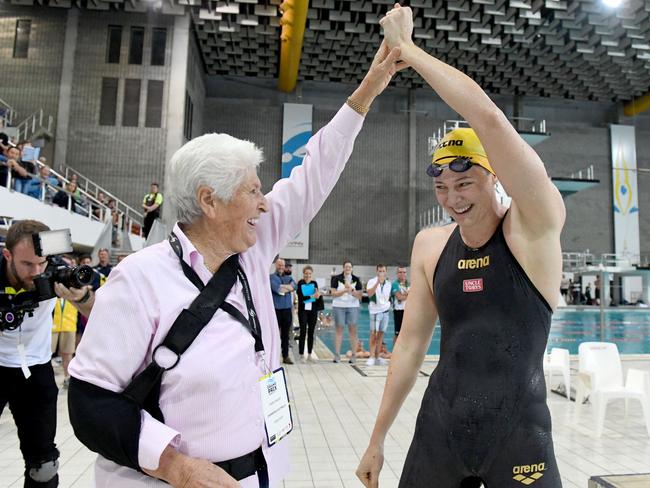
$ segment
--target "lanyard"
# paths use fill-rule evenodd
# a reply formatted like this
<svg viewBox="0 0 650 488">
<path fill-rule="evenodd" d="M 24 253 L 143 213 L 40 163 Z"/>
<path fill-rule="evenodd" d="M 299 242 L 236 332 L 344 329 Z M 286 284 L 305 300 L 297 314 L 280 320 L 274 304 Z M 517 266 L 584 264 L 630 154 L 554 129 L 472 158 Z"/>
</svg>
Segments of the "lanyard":
<svg viewBox="0 0 650 488">
<path fill-rule="evenodd" d="M 224 301 L 220 308 L 230 315 L 247 329 L 251 334 L 255 341 L 255 352 L 264 352 L 264 347 L 261 336 L 261 327 L 258 316 L 255 309 L 249 284 L 246 275 L 240 265 L 237 263 L 237 276 L 242 285 L 243 292 L 248 314 L 248 319 L 235 307 L 231 304 Z M 179 259 L 185 276 L 202 292 L 205 286 L 196 272 L 183 259 L 182 247 L 176 235 L 172 232 L 169 237 L 169 242 L 172 248 Z"/>
</svg>

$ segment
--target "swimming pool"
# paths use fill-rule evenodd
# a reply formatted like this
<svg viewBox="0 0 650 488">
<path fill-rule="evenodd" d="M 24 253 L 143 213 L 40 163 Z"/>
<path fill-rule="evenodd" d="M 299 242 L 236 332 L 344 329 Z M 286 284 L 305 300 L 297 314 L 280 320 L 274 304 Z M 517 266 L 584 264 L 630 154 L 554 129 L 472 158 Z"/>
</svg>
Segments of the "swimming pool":
<svg viewBox="0 0 650 488">
<path fill-rule="evenodd" d="M 594 309 L 577 310 L 573 309 L 562 309 L 555 312 L 552 319 L 551 330 L 548 343 L 548 350 L 553 347 L 561 347 L 569 349 L 571 354 L 578 354 L 578 347 L 581 342 L 594 341 L 603 341 L 616 343 L 620 352 L 626 354 L 650 354 L 650 310 L 646 309 L 636 310 L 605 310 L 605 335 L 601 339 L 600 310 L 594 307 Z M 362 304 L 359 319 L 359 337 L 363 342 L 364 348 L 368 350 L 369 328 L 369 316 L 367 304 Z M 318 330 L 318 335 L 330 350 L 334 351 L 334 332 L 332 328 Z M 440 327 L 437 325 L 427 355 L 438 355 L 440 350 Z M 385 341 L 389 350 L 393 349 L 394 325 L 392 311 Z M 346 330 L 342 347 L 342 353 L 350 349 L 348 338 Z"/>
</svg>

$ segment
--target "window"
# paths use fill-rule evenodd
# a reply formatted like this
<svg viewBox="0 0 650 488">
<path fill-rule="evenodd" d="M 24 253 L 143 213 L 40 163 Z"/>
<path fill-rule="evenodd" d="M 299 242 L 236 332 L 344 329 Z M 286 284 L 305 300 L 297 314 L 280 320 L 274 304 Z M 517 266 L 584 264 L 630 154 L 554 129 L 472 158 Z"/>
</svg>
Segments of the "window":
<svg viewBox="0 0 650 488">
<path fill-rule="evenodd" d="M 106 59 L 106 63 L 119 64 L 120 60 L 121 45 L 122 37 L 122 26 L 109 26 L 108 29 L 107 44 Z"/>
<path fill-rule="evenodd" d="M 157 128 L 161 127 L 162 111 L 163 91 L 164 81 L 153 80 L 149 80 L 147 90 L 146 114 L 145 127 L 152 127 Z"/>
<path fill-rule="evenodd" d="M 101 98 L 99 122 L 99 125 L 108 126 L 114 126 L 116 122 L 117 94 L 118 90 L 118 78 L 103 78 L 102 81 Z"/>
<path fill-rule="evenodd" d="M 143 27 L 131 27 L 131 32 L 129 48 L 129 64 L 141 65 L 143 57 L 144 33 L 145 32 Z"/>
<path fill-rule="evenodd" d="M 151 57 L 151 66 L 163 66 L 165 63 L 166 35 L 167 31 L 163 28 L 154 28 L 152 34 Z"/>
<path fill-rule="evenodd" d="M 139 120 L 140 93 L 141 89 L 141 79 L 126 79 L 125 82 L 122 119 L 122 126 L 131 127 L 137 127 Z"/>
<path fill-rule="evenodd" d="M 185 104 L 184 125 L 184 135 L 187 140 L 191 140 L 192 136 L 193 109 L 193 103 L 189 93 L 186 92 Z"/>
<path fill-rule="evenodd" d="M 31 20 L 17 20 L 16 25 L 15 38 L 13 56 L 15 58 L 27 58 L 28 55 L 29 41 L 31 30 Z"/>
</svg>

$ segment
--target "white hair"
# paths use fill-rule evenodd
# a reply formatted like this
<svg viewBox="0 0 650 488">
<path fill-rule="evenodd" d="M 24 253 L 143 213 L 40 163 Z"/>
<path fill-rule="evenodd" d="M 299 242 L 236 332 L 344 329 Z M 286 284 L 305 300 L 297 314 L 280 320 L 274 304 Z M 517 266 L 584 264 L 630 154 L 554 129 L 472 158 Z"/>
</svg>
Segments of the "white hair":
<svg viewBox="0 0 650 488">
<path fill-rule="evenodd" d="M 166 178 L 165 191 L 175 219 L 182 223 L 192 223 L 203 214 L 197 199 L 197 191 L 200 186 L 208 186 L 214 190 L 214 196 L 225 202 L 230 201 L 250 169 L 256 169 L 263 159 L 262 151 L 252 142 L 238 139 L 227 134 L 212 133 L 198 137 L 188 142 L 175 152 L 168 165 Z"/>
</svg>

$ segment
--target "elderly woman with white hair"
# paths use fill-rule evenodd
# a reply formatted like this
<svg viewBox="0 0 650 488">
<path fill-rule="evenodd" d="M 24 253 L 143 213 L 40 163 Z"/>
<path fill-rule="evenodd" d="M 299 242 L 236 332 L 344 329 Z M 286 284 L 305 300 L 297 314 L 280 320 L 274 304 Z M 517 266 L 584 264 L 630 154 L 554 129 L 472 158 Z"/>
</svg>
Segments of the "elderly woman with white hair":
<svg viewBox="0 0 650 488">
<path fill-rule="evenodd" d="M 401 65 L 397 61 L 400 52 L 382 46 L 362 83 L 330 122 L 309 140 L 303 164 L 264 195 L 256 171 L 263 154 L 254 144 L 223 134 L 208 134 L 190 141 L 174 154 L 167 170 L 166 194 L 177 221 L 169 240 L 152 246 L 130 256 L 114 269 L 109 280 L 98 292 L 82 343 L 70 367 L 72 378 L 69 393 L 70 418 L 76 435 L 91 449 L 99 453 L 95 468 L 96 487 L 163 487 L 166 482 L 175 487 L 276 487 L 289 470 L 288 444 L 283 438 L 291 428 L 285 379 L 280 364 L 280 343 L 267 272 L 275 254 L 315 216 L 341 175 L 371 102 L 382 92 Z"/>
</svg>

